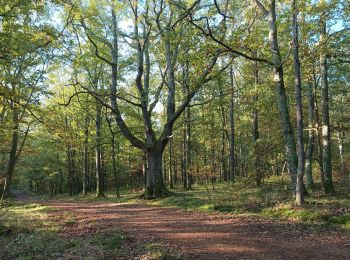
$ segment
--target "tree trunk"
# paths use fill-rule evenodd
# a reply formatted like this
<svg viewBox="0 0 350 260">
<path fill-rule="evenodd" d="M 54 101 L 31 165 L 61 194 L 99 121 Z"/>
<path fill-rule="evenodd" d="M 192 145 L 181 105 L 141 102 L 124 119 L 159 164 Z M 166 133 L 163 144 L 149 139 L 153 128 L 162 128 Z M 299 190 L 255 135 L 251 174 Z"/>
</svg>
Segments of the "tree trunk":
<svg viewBox="0 0 350 260">
<path fill-rule="evenodd" d="M 87 193 L 87 185 L 88 167 L 88 137 L 89 133 L 88 124 L 88 116 L 86 116 L 85 121 L 84 141 L 84 151 L 83 158 L 84 156 L 83 163 L 83 195 L 85 196 Z"/>
<path fill-rule="evenodd" d="M 178 181 L 178 174 L 177 176 L 178 170 L 177 161 L 177 157 L 175 157 L 174 162 L 174 185 L 176 185 Z"/>
<path fill-rule="evenodd" d="M 189 106 L 185 110 L 185 122 L 184 129 L 183 158 L 183 166 L 184 188 L 187 190 L 192 190 L 192 179 L 191 158 L 191 148 L 192 150 L 191 143 L 191 111 Z M 185 96 L 189 95 L 190 89 L 189 90 L 188 73 L 188 64 L 183 65 L 183 92 Z"/>
<path fill-rule="evenodd" d="M 147 151 L 148 165 L 147 177 L 146 186 L 146 192 L 145 194 L 146 198 L 161 197 L 166 195 L 167 191 L 164 184 L 162 173 L 162 156 L 163 150 L 157 147 L 155 148 Z"/>
<path fill-rule="evenodd" d="M 227 182 L 228 180 L 226 164 L 226 142 L 225 138 L 226 138 L 225 128 L 224 126 L 222 130 L 221 143 L 221 170 L 224 181 Z"/>
<path fill-rule="evenodd" d="M 164 184 L 166 179 L 167 173 L 167 165 L 166 158 L 165 154 L 164 154 L 162 162 L 163 168 L 163 178 Z"/>
<path fill-rule="evenodd" d="M 70 196 L 76 195 L 76 188 L 75 167 L 74 154 L 75 152 L 73 148 L 72 144 L 68 144 L 67 151 L 68 170 L 69 180 L 69 192 Z"/>
<path fill-rule="evenodd" d="M 293 31 L 293 48 L 294 70 L 295 93 L 296 103 L 296 108 L 297 130 L 297 153 L 298 161 L 297 176 L 297 180 L 295 194 L 296 194 L 295 203 L 300 206 L 304 203 L 304 186 L 303 182 L 304 168 L 304 156 L 303 133 L 303 117 L 302 104 L 301 81 L 301 69 L 299 57 L 298 34 L 298 25 L 297 21 L 298 13 L 296 0 L 292 0 L 293 17 L 292 19 Z"/>
<path fill-rule="evenodd" d="M 287 97 L 284 82 L 284 76 L 283 65 L 281 57 L 280 50 L 278 43 L 277 29 L 276 20 L 276 11 L 275 0 L 271 0 L 270 11 L 268 12 L 269 28 L 269 38 L 271 46 L 272 55 L 273 69 L 274 82 L 276 90 L 278 107 L 283 136 L 288 168 L 291 176 L 292 187 L 292 191 L 295 192 L 297 172 L 298 159 L 296 151 L 296 146 L 293 134 L 293 130 L 291 124 Z"/>
<path fill-rule="evenodd" d="M 112 145 L 111 149 L 112 149 L 112 168 L 115 183 L 115 187 L 118 199 L 120 196 L 119 179 L 119 175 L 117 167 L 116 154 L 115 136 L 115 134 L 116 133 L 112 132 L 112 137 L 111 141 Z"/>
<path fill-rule="evenodd" d="M 104 193 L 107 192 L 108 188 L 107 184 L 108 180 L 107 168 L 105 164 L 104 148 L 102 143 L 101 148 L 101 169 L 102 175 L 103 191 Z"/>
<path fill-rule="evenodd" d="M 182 146 L 181 163 L 181 175 L 182 179 L 183 187 L 185 190 L 187 187 L 187 181 L 186 162 L 186 128 L 184 128 L 183 131 L 183 139 Z"/>
<path fill-rule="evenodd" d="M 191 118 L 190 107 L 188 107 L 185 112 L 186 120 L 185 126 L 186 130 L 185 138 L 185 142 L 186 150 L 185 148 L 186 156 L 186 165 L 185 163 L 186 171 L 186 190 L 192 190 L 192 180 L 193 182 L 192 171 L 191 153 L 192 148 L 191 139 L 191 121 L 190 123 Z"/>
<path fill-rule="evenodd" d="M 326 35 L 326 26 L 325 15 L 326 14 L 322 13 L 321 18 L 321 30 L 322 30 L 320 38 L 321 53 L 320 56 L 320 75 L 321 89 L 322 111 L 322 156 L 324 183 L 324 189 L 326 193 L 330 193 L 334 192 L 334 189 L 332 177 L 331 152 L 330 122 L 329 113 L 329 98 L 328 75 L 328 67 L 327 54 L 325 53 Z"/>
<path fill-rule="evenodd" d="M 312 162 L 312 158 L 314 150 L 315 142 L 315 109 L 313 87 L 311 83 L 310 82 L 307 90 L 308 106 L 308 143 L 306 153 L 305 169 L 306 179 L 306 187 L 311 189 L 314 188 L 313 172 Z"/>
<path fill-rule="evenodd" d="M 10 189 L 12 181 L 14 171 L 17 159 L 17 151 L 19 136 L 19 120 L 18 118 L 19 114 L 18 109 L 14 107 L 13 110 L 13 125 L 14 123 L 12 134 L 11 148 L 10 151 L 9 160 L 7 168 L 5 175 L 5 179 L 2 197 L 1 201 L 8 198 L 10 193 Z"/>
<path fill-rule="evenodd" d="M 344 142 L 344 130 L 343 132 L 340 128 L 337 132 L 338 145 L 340 161 L 341 163 L 341 170 L 344 171 L 345 171 L 344 157 L 344 153 L 343 149 L 344 145 L 343 146 Z"/>
<path fill-rule="evenodd" d="M 230 70 L 230 83 L 231 87 L 230 104 L 230 120 L 229 118 L 230 124 L 230 148 L 229 161 L 230 167 L 229 180 L 233 182 L 235 178 L 236 173 L 235 172 L 235 133 L 234 114 L 234 85 L 233 72 L 233 68 L 231 65 Z"/>
<path fill-rule="evenodd" d="M 103 177 L 102 160 L 101 162 L 102 157 L 101 128 L 102 121 L 101 106 L 98 101 L 97 99 L 96 102 L 96 146 L 95 150 L 96 180 L 96 197 L 99 197 L 104 196 L 104 192 L 103 187 L 104 189 Z"/>
<path fill-rule="evenodd" d="M 56 159 L 57 157 L 57 162 L 59 165 L 58 171 L 59 173 L 59 180 L 58 189 L 58 193 L 62 194 L 63 192 L 63 173 L 60 163 L 59 154 L 57 151 Z"/>
<path fill-rule="evenodd" d="M 174 163 L 173 156 L 173 138 L 170 138 L 169 143 L 169 174 L 168 178 L 169 182 L 169 186 L 170 188 L 174 188 L 173 177 L 173 168 L 174 166 L 173 161 Z"/>
<path fill-rule="evenodd" d="M 262 185 L 261 184 L 262 175 L 259 163 L 259 157 L 258 159 L 259 153 L 259 148 L 257 144 L 258 141 L 260 137 L 259 129 L 258 116 L 257 101 L 258 103 L 258 94 L 255 94 L 253 97 L 254 106 L 253 110 L 252 121 L 252 133 L 254 149 L 254 168 L 256 180 L 256 184 L 258 187 Z M 256 61 L 254 64 L 254 79 L 255 91 L 257 91 L 257 89 L 259 82 L 259 73 L 258 64 Z M 257 57 L 257 53 L 255 51 L 254 55 Z"/>
<path fill-rule="evenodd" d="M 320 169 L 320 179 L 322 187 L 324 187 L 324 183 L 323 164 L 323 159 L 322 154 L 323 156 L 322 147 L 322 127 L 321 122 L 319 109 L 319 105 L 317 101 L 317 97 L 316 93 L 317 83 L 316 77 L 314 74 L 314 93 L 315 115 L 317 135 L 318 159 L 318 161 Z"/>
</svg>

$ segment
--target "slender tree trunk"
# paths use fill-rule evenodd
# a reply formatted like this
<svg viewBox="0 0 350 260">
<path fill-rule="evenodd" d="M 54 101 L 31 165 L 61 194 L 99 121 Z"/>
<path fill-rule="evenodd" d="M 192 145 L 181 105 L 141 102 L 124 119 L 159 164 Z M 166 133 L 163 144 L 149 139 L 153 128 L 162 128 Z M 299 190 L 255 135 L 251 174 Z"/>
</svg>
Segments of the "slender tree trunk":
<svg viewBox="0 0 350 260">
<path fill-rule="evenodd" d="M 174 160 L 174 184 L 175 186 L 178 182 L 178 174 L 177 176 L 178 171 L 177 156 L 176 156 Z"/>
<path fill-rule="evenodd" d="M 296 194 L 295 203 L 300 206 L 304 203 L 304 186 L 303 182 L 304 168 L 304 156 L 303 133 L 303 117 L 302 104 L 301 81 L 301 69 L 299 57 L 298 31 L 298 24 L 297 22 L 298 12 L 296 0 L 292 0 L 293 17 L 292 21 L 293 29 L 293 50 L 294 66 L 294 70 L 296 106 L 297 132 L 297 150 L 298 164 L 297 173 Z"/>
<path fill-rule="evenodd" d="M 312 158 L 314 150 L 315 142 L 315 109 L 313 87 L 311 83 L 310 82 L 307 90 L 308 106 L 308 143 L 306 153 L 305 169 L 306 179 L 306 187 L 311 189 L 314 188 L 313 171 L 312 162 Z"/>
<path fill-rule="evenodd" d="M 234 83 L 233 72 L 233 68 L 231 65 L 230 70 L 230 83 L 231 87 L 230 104 L 230 116 L 229 120 L 230 124 L 230 148 L 229 161 L 230 167 L 229 180 L 233 182 L 235 178 L 236 173 L 235 172 L 235 131 L 234 112 L 234 101 L 235 103 L 234 96 Z"/>
<path fill-rule="evenodd" d="M 186 162 L 185 166 L 186 168 L 186 189 L 188 190 L 192 190 L 192 183 L 193 179 L 192 172 L 192 168 L 191 155 L 192 151 L 191 136 L 191 124 L 190 119 L 191 121 L 191 116 L 190 107 L 188 107 L 185 112 L 186 118 L 186 133 L 185 137 L 186 137 L 185 141 L 186 145 Z"/>
<path fill-rule="evenodd" d="M 95 163 L 91 163 L 90 166 L 89 187 L 89 192 L 93 192 L 91 191 L 95 190 L 95 184 L 96 184 L 94 179 L 95 173 Z M 92 153 L 93 156 L 91 156 L 90 161 L 93 162 L 94 162 L 94 156 Z"/>
<path fill-rule="evenodd" d="M 85 121 L 84 141 L 84 151 L 83 158 L 84 156 L 83 163 L 83 195 L 86 195 L 87 193 L 87 185 L 88 167 L 89 167 L 88 162 L 88 137 L 89 133 L 88 124 L 88 116 L 86 116 Z"/>
<path fill-rule="evenodd" d="M 59 180 L 58 189 L 58 193 L 62 194 L 63 192 L 63 173 L 60 163 L 59 154 L 58 151 L 56 155 L 57 161 L 57 162 L 59 165 L 58 171 L 59 173 Z"/>
<path fill-rule="evenodd" d="M 188 188 L 187 187 L 187 174 L 186 163 L 187 165 L 186 158 L 186 129 L 184 126 L 183 133 L 182 151 L 181 160 L 181 174 L 183 186 L 184 189 Z"/>
<path fill-rule="evenodd" d="M 59 193 L 62 194 L 63 192 L 63 172 L 61 166 L 59 169 Z"/>
<path fill-rule="evenodd" d="M 276 11 L 275 0 L 271 0 L 270 11 L 268 12 L 269 30 L 269 38 L 271 46 L 273 66 L 274 83 L 276 88 L 278 108 L 282 130 L 287 161 L 287 164 L 291 178 L 292 184 L 292 190 L 294 193 L 297 181 L 297 171 L 298 159 L 296 151 L 296 146 L 293 134 L 289 111 L 288 100 L 284 83 L 284 76 L 283 65 L 278 42 L 276 19 Z"/>
<path fill-rule="evenodd" d="M 96 130 L 96 146 L 95 150 L 96 180 L 96 197 L 99 197 L 104 196 L 104 189 L 103 176 L 102 162 L 101 160 L 102 156 L 101 127 L 102 121 L 101 106 L 98 101 L 97 99 L 96 101 Z"/>
<path fill-rule="evenodd" d="M 163 179 L 164 183 L 165 183 L 167 175 L 167 165 L 165 153 L 164 153 L 162 162 L 163 168 Z"/>
<path fill-rule="evenodd" d="M 168 178 L 169 182 L 169 186 L 170 188 L 174 188 L 173 177 L 173 166 L 174 168 L 173 160 L 174 162 L 173 157 L 173 138 L 170 138 L 169 143 L 169 174 Z"/>
<path fill-rule="evenodd" d="M 111 146 L 112 152 L 112 169 L 115 183 L 115 187 L 118 199 L 120 196 L 119 179 L 119 175 L 117 167 L 116 154 L 115 136 L 115 133 L 113 132 L 111 133 L 112 135 L 111 141 L 112 147 Z"/>
<path fill-rule="evenodd" d="M 103 191 L 104 193 L 108 191 L 108 185 L 107 187 L 108 179 L 108 170 L 105 163 L 104 148 L 102 144 L 101 149 L 101 161 L 102 175 Z"/>
<path fill-rule="evenodd" d="M 142 159 L 143 159 L 142 169 L 143 177 L 143 186 L 144 190 L 146 190 L 147 184 L 148 167 L 148 162 L 147 153 L 144 153 L 144 155 Z"/>
<path fill-rule="evenodd" d="M 222 130 L 221 141 L 221 170 L 224 181 L 227 182 L 228 180 L 226 164 L 226 137 L 225 128 L 224 126 Z"/>
<path fill-rule="evenodd" d="M 345 170 L 344 157 L 344 153 L 343 149 L 344 145 L 343 146 L 344 142 L 344 130 L 343 132 L 340 128 L 337 132 L 338 145 L 340 161 L 341 163 L 341 168 L 343 172 Z"/>
<path fill-rule="evenodd" d="M 19 139 L 19 112 L 17 108 L 13 107 L 12 111 L 13 113 L 13 124 L 12 137 L 11 146 L 8 164 L 7 167 L 5 174 L 5 179 L 2 197 L 1 201 L 8 198 L 10 193 L 10 189 L 12 181 L 14 171 L 17 159 L 17 151 Z"/>
<path fill-rule="evenodd" d="M 184 188 L 187 190 L 192 190 L 192 178 L 191 157 L 191 148 L 192 150 L 191 143 L 191 111 L 189 106 L 185 110 L 185 122 L 184 129 L 183 158 L 183 162 Z M 189 91 L 188 72 L 188 64 L 185 64 L 183 68 L 183 91 L 185 96 L 189 94 L 190 90 Z"/>
<path fill-rule="evenodd" d="M 329 112 L 329 98 L 328 75 L 328 60 L 326 50 L 325 52 L 326 46 L 326 22 L 325 13 L 321 13 L 321 26 L 320 45 L 321 49 L 320 60 L 320 75 L 321 89 L 322 111 L 322 159 L 323 167 L 324 185 L 324 189 L 326 193 L 330 193 L 334 192 L 334 189 L 332 177 L 331 151 L 330 121 Z M 320 2 L 323 3 L 323 1 Z"/>
<path fill-rule="evenodd" d="M 252 123 L 252 133 L 254 148 L 254 168 L 256 180 L 256 184 L 258 187 L 262 185 L 261 184 L 262 175 L 259 163 L 259 152 L 257 143 L 260 137 L 259 129 L 258 114 L 257 104 L 258 102 L 258 94 L 255 94 L 253 97 L 254 106 L 253 110 Z M 256 61 L 254 64 L 254 79 L 255 91 L 257 91 L 257 89 L 259 82 L 259 73 L 258 64 Z M 257 53 L 255 51 L 254 55 L 257 57 Z"/>
<path fill-rule="evenodd" d="M 317 82 L 315 74 L 314 76 L 314 95 L 315 117 L 316 123 L 317 137 L 318 157 L 318 161 L 320 169 L 320 179 L 322 187 L 324 187 L 324 183 L 323 166 L 323 159 L 322 154 L 323 156 L 322 147 L 322 127 L 321 122 L 319 109 L 319 105 L 317 101 L 316 88 L 317 90 Z"/>
<path fill-rule="evenodd" d="M 76 195 L 75 169 L 74 154 L 74 150 L 72 144 L 68 144 L 67 151 L 68 170 L 69 180 L 69 192 L 70 196 Z"/>
</svg>

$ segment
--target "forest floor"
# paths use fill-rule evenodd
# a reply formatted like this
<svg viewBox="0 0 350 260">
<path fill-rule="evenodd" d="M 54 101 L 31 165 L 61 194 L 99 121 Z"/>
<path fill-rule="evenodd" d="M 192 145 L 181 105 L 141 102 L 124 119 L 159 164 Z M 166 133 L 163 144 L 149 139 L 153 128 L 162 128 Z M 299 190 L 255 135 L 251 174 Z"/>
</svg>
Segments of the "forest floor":
<svg viewBox="0 0 350 260">
<path fill-rule="evenodd" d="M 84 201 L 50 200 L 38 200 L 28 195 L 17 193 L 17 199 L 28 205 L 42 205 L 47 208 L 45 220 L 46 226 L 41 223 L 44 229 L 57 225 L 56 240 L 68 241 L 68 245 L 62 245 L 62 250 L 51 255 L 43 255 L 42 259 L 49 256 L 50 259 L 348 259 L 350 254 L 350 235 L 348 231 L 328 227 L 316 228 L 312 225 L 304 225 L 294 222 L 243 214 L 237 215 L 215 212 L 186 211 L 182 209 L 147 205 L 143 203 L 88 202 Z M 17 244 L 21 241 L 16 233 Z M 116 244 L 118 250 L 114 251 Z M 35 259 L 40 259 L 36 254 Z"/>
</svg>

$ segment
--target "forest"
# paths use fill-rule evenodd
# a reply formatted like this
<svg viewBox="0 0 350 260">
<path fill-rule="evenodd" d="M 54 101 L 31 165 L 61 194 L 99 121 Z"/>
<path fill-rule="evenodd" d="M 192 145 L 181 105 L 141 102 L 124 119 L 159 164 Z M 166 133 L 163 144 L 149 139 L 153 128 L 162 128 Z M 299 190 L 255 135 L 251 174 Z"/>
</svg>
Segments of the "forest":
<svg viewBox="0 0 350 260">
<path fill-rule="evenodd" d="M 0 249 L 0 259 L 193 259 L 347 259 L 350 250 L 350 2 L 346 0 L 102 0 L 0 0 Z M 308 250 L 302 247 L 307 242 Z"/>
</svg>

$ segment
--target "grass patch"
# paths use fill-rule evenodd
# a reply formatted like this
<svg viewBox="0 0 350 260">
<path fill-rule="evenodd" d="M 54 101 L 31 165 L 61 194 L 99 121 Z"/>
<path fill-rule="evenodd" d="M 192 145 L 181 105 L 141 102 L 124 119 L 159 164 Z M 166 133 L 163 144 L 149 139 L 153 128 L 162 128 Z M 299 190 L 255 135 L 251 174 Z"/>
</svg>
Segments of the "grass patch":
<svg viewBox="0 0 350 260">
<path fill-rule="evenodd" d="M 160 244 L 158 243 L 148 243 L 144 245 L 144 249 L 147 251 L 147 255 L 148 259 L 176 259 L 176 257 L 171 257 L 169 251 Z"/>
</svg>

